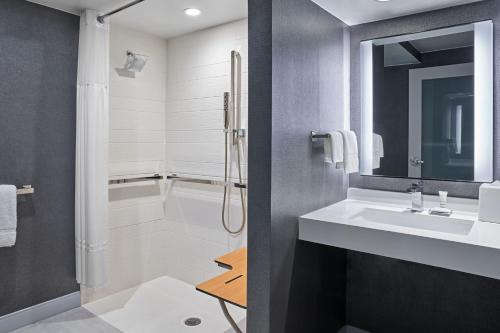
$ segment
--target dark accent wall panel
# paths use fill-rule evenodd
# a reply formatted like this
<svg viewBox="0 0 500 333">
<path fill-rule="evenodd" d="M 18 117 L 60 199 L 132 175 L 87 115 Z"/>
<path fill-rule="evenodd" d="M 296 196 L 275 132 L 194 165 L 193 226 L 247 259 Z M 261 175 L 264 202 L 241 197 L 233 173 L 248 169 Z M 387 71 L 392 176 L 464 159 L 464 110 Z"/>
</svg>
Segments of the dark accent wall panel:
<svg viewBox="0 0 500 333">
<path fill-rule="evenodd" d="M 343 124 L 343 40 L 344 24 L 309 0 L 249 0 L 249 56 L 250 60 L 249 105 L 249 239 L 249 295 L 248 332 L 335 332 L 343 326 L 345 313 L 345 250 L 327 249 L 311 244 L 298 242 L 298 216 L 344 199 L 346 194 L 347 179 L 342 172 L 325 165 L 321 147 L 313 147 L 309 138 L 311 130 L 328 130 L 341 128 Z M 329 322 L 321 321 L 322 317 L 328 318 Z M 328 279 L 332 282 L 326 290 Z"/>
<path fill-rule="evenodd" d="M 374 333 L 440 333 L 444 332 L 463 333 L 496 333 L 500 331 L 500 281 L 455 271 L 362 253 L 350 251 L 348 255 L 347 320 L 349 324 Z"/>
<path fill-rule="evenodd" d="M 0 8 L 0 184 L 32 184 L 35 188 L 35 195 L 18 198 L 18 226 L 17 245 L 12 248 L 0 248 L 0 316 L 79 290 L 75 278 L 74 237 L 74 208 L 76 89 L 79 23 L 79 17 L 20 0 L 1 0 Z"/>
<path fill-rule="evenodd" d="M 290 333 L 318 332 L 337 333 L 346 324 L 346 265 L 347 259 L 346 250 L 303 241 L 298 241 L 295 248 L 295 252 L 290 293 L 285 332 Z"/>
<path fill-rule="evenodd" d="M 494 138 L 494 179 L 500 179 L 500 119 L 498 115 L 500 108 L 500 99 L 496 97 L 500 94 L 500 85 L 497 77 L 500 66 L 500 0 L 488 0 L 471 4 L 397 18 L 354 26 L 350 28 L 351 34 L 351 126 L 359 135 L 361 126 L 360 83 L 360 62 L 359 45 L 361 41 L 396 35 L 412 33 L 487 20 L 494 20 L 494 65 L 495 71 L 494 94 L 494 127 L 495 131 Z M 404 178 L 396 178 L 361 176 L 357 174 L 350 176 L 350 186 L 355 187 L 387 190 L 404 191 L 409 185 L 411 181 Z M 478 197 L 479 184 L 475 183 L 425 180 L 425 192 L 436 194 L 438 190 L 448 190 L 450 195 L 466 197 Z M 408 124 L 400 124 L 406 127 Z"/>
<path fill-rule="evenodd" d="M 249 0 L 248 36 L 249 76 L 249 104 L 248 121 L 249 131 L 248 154 L 248 236 L 248 281 L 247 300 L 248 304 L 247 315 L 247 332 L 270 332 L 271 310 L 270 299 L 271 281 L 270 277 L 271 271 L 271 144 L 272 122 L 272 3 L 268 0 Z"/>
</svg>

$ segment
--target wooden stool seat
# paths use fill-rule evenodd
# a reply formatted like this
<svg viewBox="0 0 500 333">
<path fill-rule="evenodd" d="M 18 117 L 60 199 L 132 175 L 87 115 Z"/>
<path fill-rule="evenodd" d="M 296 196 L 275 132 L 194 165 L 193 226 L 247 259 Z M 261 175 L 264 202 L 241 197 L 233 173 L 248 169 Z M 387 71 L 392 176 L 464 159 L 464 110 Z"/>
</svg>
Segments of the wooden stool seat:
<svg viewBox="0 0 500 333">
<path fill-rule="evenodd" d="M 215 262 L 220 266 L 229 269 L 229 271 L 202 283 L 196 286 L 197 290 L 219 299 L 220 300 L 237 306 L 246 309 L 247 307 L 247 248 L 243 248 L 227 254 L 216 259 Z"/>
</svg>

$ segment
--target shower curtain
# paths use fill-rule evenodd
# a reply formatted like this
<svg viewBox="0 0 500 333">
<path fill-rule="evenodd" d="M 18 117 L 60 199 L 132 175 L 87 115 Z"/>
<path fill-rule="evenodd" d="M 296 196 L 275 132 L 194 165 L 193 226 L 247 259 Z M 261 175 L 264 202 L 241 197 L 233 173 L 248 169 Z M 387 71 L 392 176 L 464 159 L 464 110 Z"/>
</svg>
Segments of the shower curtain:
<svg viewBox="0 0 500 333">
<path fill-rule="evenodd" d="M 108 147 L 109 99 L 108 95 L 109 81 L 109 67 L 108 63 L 109 45 L 109 25 L 97 23 L 97 11 L 85 10 L 81 15 L 80 29 L 77 94 L 76 180 L 75 207 L 76 269 L 77 280 L 81 285 L 91 288 L 102 287 L 107 283 L 106 264 L 108 192 Z"/>
</svg>

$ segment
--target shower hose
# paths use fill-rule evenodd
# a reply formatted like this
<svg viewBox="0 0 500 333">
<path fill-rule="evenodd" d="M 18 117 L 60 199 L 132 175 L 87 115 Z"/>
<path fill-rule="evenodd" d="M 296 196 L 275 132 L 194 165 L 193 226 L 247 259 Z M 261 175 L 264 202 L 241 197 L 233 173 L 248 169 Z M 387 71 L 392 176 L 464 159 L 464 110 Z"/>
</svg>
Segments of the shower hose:
<svg viewBox="0 0 500 333">
<path fill-rule="evenodd" d="M 225 230 L 229 233 L 233 235 L 239 234 L 244 230 L 246 223 L 246 207 L 245 188 L 239 188 L 240 194 L 241 203 L 242 211 L 242 220 L 239 228 L 232 231 L 228 223 L 229 217 L 226 217 L 226 208 L 228 204 L 227 202 L 229 197 L 228 192 L 231 191 L 231 187 L 228 184 L 229 177 L 228 170 L 228 158 L 230 146 L 229 147 L 228 137 L 230 132 L 226 130 L 225 133 L 225 162 L 224 183 L 225 181 L 224 190 L 223 200 L 222 215 L 222 223 Z M 236 146 L 237 154 L 237 167 L 238 171 L 239 183 L 241 184 L 243 183 L 243 179 L 241 167 L 241 157 L 242 153 L 241 140 L 237 133 L 232 133 L 235 137 Z"/>
</svg>

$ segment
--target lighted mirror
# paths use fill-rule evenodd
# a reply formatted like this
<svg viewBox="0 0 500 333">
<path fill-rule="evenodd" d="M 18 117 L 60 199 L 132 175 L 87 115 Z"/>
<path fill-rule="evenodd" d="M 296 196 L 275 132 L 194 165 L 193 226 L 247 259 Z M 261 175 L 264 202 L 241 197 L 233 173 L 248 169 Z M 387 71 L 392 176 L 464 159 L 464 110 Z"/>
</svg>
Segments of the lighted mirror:
<svg viewBox="0 0 500 333">
<path fill-rule="evenodd" d="M 396 36 L 360 42 L 361 64 L 361 132 L 361 175 L 484 182 L 491 181 L 493 176 L 493 22 L 487 21 L 406 35 Z"/>
</svg>

